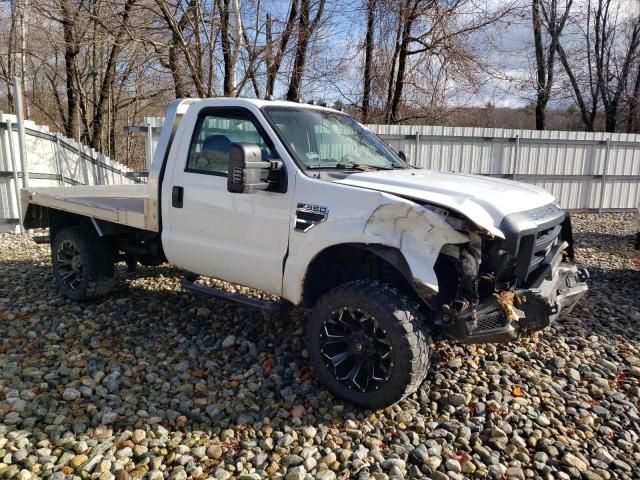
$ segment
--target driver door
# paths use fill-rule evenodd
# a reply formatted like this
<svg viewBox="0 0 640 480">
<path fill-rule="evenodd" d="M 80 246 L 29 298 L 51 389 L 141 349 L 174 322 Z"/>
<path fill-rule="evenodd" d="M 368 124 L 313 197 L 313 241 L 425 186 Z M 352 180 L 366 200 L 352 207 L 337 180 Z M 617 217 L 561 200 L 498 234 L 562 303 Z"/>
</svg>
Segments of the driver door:
<svg viewBox="0 0 640 480">
<path fill-rule="evenodd" d="M 163 243 L 169 261 L 192 272 L 249 286 L 277 295 L 281 294 L 283 261 L 288 245 L 293 188 L 284 192 L 260 191 L 248 194 L 227 192 L 227 175 L 229 150 L 232 143 L 252 143 L 260 145 L 264 159 L 277 158 L 274 146 L 252 113 L 245 108 L 209 107 L 199 113 L 188 150 L 182 149 L 175 163 L 170 178 L 165 178 L 165 187 Z"/>
</svg>

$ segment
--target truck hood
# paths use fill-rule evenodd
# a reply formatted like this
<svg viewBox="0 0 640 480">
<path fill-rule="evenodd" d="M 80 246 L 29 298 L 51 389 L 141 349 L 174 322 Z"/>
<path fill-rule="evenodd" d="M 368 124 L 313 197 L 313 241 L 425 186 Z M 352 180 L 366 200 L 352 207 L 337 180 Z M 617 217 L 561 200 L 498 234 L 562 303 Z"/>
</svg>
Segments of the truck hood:
<svg viewBox="0 0 640 480">
<path fill-rule="evenodd" d="M 554 202 L 554 197 L 544 189 L 528 184 L 502 179 L 466 174 L 441 172 L 419 169 L 401 169 L 401 170 L 355 173 L 335 182 L 352 186 L 376 190 L 444 207 L 457 212 L 496 236 L 504 237 L 499 227 L 504 217 L 513 213 L 529 210 Z"/>
</svg>

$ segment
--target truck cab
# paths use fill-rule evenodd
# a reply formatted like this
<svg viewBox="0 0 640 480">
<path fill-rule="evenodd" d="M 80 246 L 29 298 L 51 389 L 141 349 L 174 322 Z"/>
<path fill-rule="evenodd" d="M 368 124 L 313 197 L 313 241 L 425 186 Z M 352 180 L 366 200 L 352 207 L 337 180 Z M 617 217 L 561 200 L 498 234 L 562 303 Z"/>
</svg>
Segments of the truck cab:
<svg viewBox="0 0 640 480">
<path fill-rule="evenodd" d="M 335 395 L 370 409 L 389 405 L 414 392 L 426 376 L 434 336 L 469 342 L 509 341 L 543 328 L 573 308 L 586 291 L 587 272 L 574 264 L 570 216 L 558 207 L 552 195 L 534 186 L 500 179 L 416 169 L 354 118 L 333 109 L 295 103 L 232 98 L 175 100 L 169 107 L 144 191 L 110 193 L 106 187 L 78 187 L 74 192 L 24 191 L 25 227 L 50 226 L 55 279 L 64 294 L 80 301 L 107 293 L 116 260 L 154 264 L 167 261 L 189 272 L 186 288 L 203 292 L 192 280 L 200 274 L 248 286 L 282 298 L 282 303 L 302 309 L 307 349 L 318 379 Z M 121 211 L 126 200 L 138 210 Z"/>
</svg>

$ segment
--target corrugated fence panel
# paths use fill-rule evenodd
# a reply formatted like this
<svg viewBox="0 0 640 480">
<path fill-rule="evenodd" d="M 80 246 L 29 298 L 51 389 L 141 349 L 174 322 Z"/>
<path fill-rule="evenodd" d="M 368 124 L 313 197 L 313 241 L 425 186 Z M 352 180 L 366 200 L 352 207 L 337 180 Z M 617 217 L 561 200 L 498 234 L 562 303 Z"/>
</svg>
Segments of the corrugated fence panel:
<svg viewBox="0 0 640 480">
<path fill-rule="evenodd" d="M 75 141 L 50 132 L 47 127 L 37 125 L 31 121 L 25 121 L 25 146 L 29 168 L 29 187 L 38 187 L 81 184 L 115 184 L 140 182 L 127 176 L 131 170 L 83 145 L 78 145 Z M 22 186 L 22 175 L 18 133 L 15 116 L 0 114 L 0 231 L 15 230 L 20 215 L 18 200 L 18 191 Z M 14 178 L 14 171 L 18 178 L 17 186 Z"/>
<path fill-rule="evenodd" d="M 535 184 L 548 190 L 557 197 L 564 208 L 575 210 L 592 209 L 632 209 L 640 204 L 640 135 L 618 133 L 590 132 L 538 131 L 481 128 L 381 125 L 367 125 L 371 130 L 379 135 L 395 149 L 404 151 L 410 163 L 422 168 L 444 171 L 455 171 L 512 178 L 515 170 L 516 180 Z"/>
</svg>

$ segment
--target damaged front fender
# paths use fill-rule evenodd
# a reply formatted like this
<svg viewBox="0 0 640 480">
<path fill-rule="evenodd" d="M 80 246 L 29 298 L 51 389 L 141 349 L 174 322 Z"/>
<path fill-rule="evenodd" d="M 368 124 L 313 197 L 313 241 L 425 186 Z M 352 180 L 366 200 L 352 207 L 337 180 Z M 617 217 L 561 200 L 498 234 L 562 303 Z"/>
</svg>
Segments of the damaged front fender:
<svg viewBox="0 0 640 480">
<path fill-rule="evenodd" d="M 455 230 L 447 224 L 444 217 L 415 203 L 407 201 L 394 201 L 396 202 L 382 204 L 375 209 L 365 223 L 363 233 L 364 237 L 377 243 L 394 247 L 401 251 L 412 272 L 416 290 L 425 297 L 438 293 L 438 280 L 433 267 L 443 246 L 447 244 L 460 244 L 469 242 L 469 237 Z"/>
</svg>

